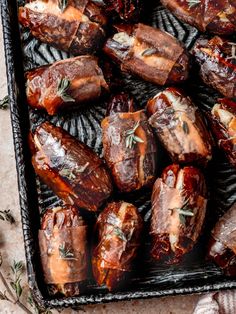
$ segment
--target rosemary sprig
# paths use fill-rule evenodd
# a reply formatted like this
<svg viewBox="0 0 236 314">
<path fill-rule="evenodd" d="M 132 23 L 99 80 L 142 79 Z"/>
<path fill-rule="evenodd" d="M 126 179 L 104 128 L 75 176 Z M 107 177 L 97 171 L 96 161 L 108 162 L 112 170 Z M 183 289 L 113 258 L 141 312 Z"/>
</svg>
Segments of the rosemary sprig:
<svg viewBox="0 0 236 314">
<path fill-rule="evenodd" d="M 75 99 L 70 96 L 67 92 L 70 87 L 71 83 L 67 78 L 64 78 L 60 80 L 57 87 L 57 95 L 62 98 L 63 101 L 66 102 L 75 102 Z"/>
<path fill-rule="evenodd" d="M 12 267 L 11 265 L 11 270 L 13 274 L 14 278 L 11 280 L 10 284 L 12 288 L 15 291 L 17 298 L 18 301 L 21 295 L 23 290 L 21 284 L 21 276 L 23 272 L 23 262 L 21 261 L 17 262 L 14 260 Z"/>
<path fill-rule="evenodd" d="M 150 56 L 157 53 L 159 51 L 155 48 L 149 48 L 145 50 L 144 50 L 141 55 L 144 56 Z"/>
<path fill-rule="evenodd" d="M 189 8 L 192 8 L 201 3 L 201 0 L 187 0 Z"/>
<path fill-rule="evenodd" d="M 4 110 L 8 109 L 9 105 L 9 96 L 7 95 L 2 99 L 0 101 L 0 109 Z"/>
<path fill-rule="evenodd" d="M 70 247 L 66 247 L 66 243 L 64 242 L 61 244 L 60 245 L 58 249 L 59 249 L 60 258 L 63 259 L 70 259 L 74 258 L 74 254 L 71 248 Z"/>
<path fill-rule="evenodd" d="M 236 43 L 231 42 L 227 43 L 231 45 L 231 56 L 227 57 L 226 60 L 231 60 L 236 59 Z"/>
<path fill-rule="evenodd" d="M 67 8 L 68 2 L 68 0 L 58 0 L 58 6 L 62 13 L 63 12 L 65 12 L 63 11 Z"/>
<path fill-rule="evenodd" d="M 10 223 L 10 224 L 14 224 L 15 222 L 15 220 L 10 211 L 11 210 L 7 210 L 1 211 L 0 209 L 0 220 L 6 221 Z"/>
<path fill-rule="evenodd" d="M 136 123 L 133 128 L 127 131 L 126 132 L 126 148 L 131 148 L 129 149 L 133 148 L 133 146 L 137 143 L 144 143 L 144 142 L 141 138 L 136 135 L 135 134 L 136 131 L 140 124 L 140 121 L 136 122 Z"/>
</svg>

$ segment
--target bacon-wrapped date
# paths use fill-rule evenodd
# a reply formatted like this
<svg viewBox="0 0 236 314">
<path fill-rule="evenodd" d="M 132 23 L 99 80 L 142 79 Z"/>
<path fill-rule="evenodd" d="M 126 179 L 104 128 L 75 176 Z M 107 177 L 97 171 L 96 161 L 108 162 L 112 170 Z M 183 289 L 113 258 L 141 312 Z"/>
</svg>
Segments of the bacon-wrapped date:
<svg viewBox="0 0 236 314">
<path fill-rule="evenodd" d="M 222 268 L 225 274 L 232 276 L 236 276 L 236 239 L 235 235 L 236 229 L 236 202 L 220 219 L 215 226 L 211 233 L 211 237 L 209 245 L 208 254 L 208 258 L 214 261 L 218 266 Z"/>
<path fill-rule="evenodd" d="M 161 0 L 162 4 L 166 7 L 181 20 L 187 23 L 196 27 L 203 32 L 208 31 L 217 34 L 228 35 L 232 34 L 236 32 L 236 4 L 234 0 Z"/>
<path fill-rule="evenodd" d="M 214 106 L 209 117 L 213 132 L 217 141 L 218 145 L 225 153 L 229 161 L 232 165 L 236 167 L 236 103 L 235 101 L 226 98 L 222 99 L 219 99 L 218 103 Z"/>
<path fill-rule="evenodd" d="M 197 168 L 190 166 L 182 168 L 179 165 L 175 164 L 164 169 L 161 177 L 155 182 L 151 199 L 152 203 L 151 229 L 150 233 L 152 237 L 152 248 L 151 253 L 154 259 L 158 260 L 162 260 L 168 263 L 175 263 L 180 261 L 184 254 L 188 253 L 192 249 L 200 234 L 204 222 L 206 210 L 207 197 L 205 181 L 202 173 Z"/>
<path fill-rule="evenodd" d="M 208 132 L 198 108 L 193 104 L 190 98 L 185 96 L 179 89 L 173 88 L 167 88 L 162 92 L 158 93 L 155 97 L 149 100 L 147 104 L 147 110 L 149 117 L 149 123 L 155 130 L 158 137 L 170 155 L 173 161 L 180 163 L 184 163 L 197 162 L 204 165 L 212 158 L 211 136 Z"/>
<path fill-rule="evenodd" d="M 118 32 L 113 37 L 108 40 L 104 48 L 104 50 L 112 59 L 121 64 L 121 70 L 128 71 L 142 78 L 155 84 L 162 85 L 180 82 L 187 79 L 189 67 L 189 57 L 187 52 L 180 42 L 169 34 L 153 27 L 142 24 L 137 24 L 133 26 L 123 26 L 117 27 Z"/>
<path fill-rule="evenodd" d="M 96 225 L 96 232 L 98 237 L 98 241 L 93 251 L 92 265 L 94 277 L 99 285 L 105 285 L 110 291 L 118 288 L 127 277 L 128 273 L 132 268 L 132 262 L 136 256 L 138 248 L 140 244 L 140 237 L 143 225 L 142 219 L 137 209 L 134 205 L 122 201 L 120 202 L 115 202 L 108 204 L 104 211 L 99 216 Z"/>
<path fill-rule="evenodd" d="M 110 116 L 106 117 L 102 122 L 103 139 L 104 157 L 113 175 L 114 182 L 120 191 L 125 192 L 129 192 L 140 189 L 145 186 L 151 186 L 155 180 L 156 166 L 156 157 L 157 149 L 154 136 L 151 127 L 149 126 L 147 118 L 143 110 L 132 112 L 120 112 L 114 113 L 115 107 L 116 106 L 117 111 L 127 109 L 132 111 L 132 107 L 127 99 L 125 105 L 123 101 L 122 109 L 117 98 L 120 100 L 121 96 L 115 96 L 111 102 Z"/>
<path fill-rule="evenodd" d="M 104 78 L 103 73 L 97 62 L 97 58 L 88 55 L 86 56 L 80 56 L 55 62 L 54 64 L 37 68 L 26 73 L 26 92 L 28 104 L 32 107 L 38 109 L 45 109 L 50 115 L 54 115 L 63 108 L 65 109 L 91 101 L 98 99 L 102 95 L 103 91 L 108 90 L 108 86 Z"/>
<path fill-rule="evenodd" d="M 204 82 L 208 85 L 214 88 L 225 96 L 231 98 L 236 97 L 236 52 L 235 54 L 236 47 L 236 43 L 228 41 L 217 36 L 215 37 L 208 41 L 208 40 L 200 38 L 196 43 L 192 51 L 193 54 L 196 58 L 197 63 L 200 65 L 200 75 Z"/>
<path fill-rule="evenodd" d="M 104 28 L 106 24 L 106 19 L 99 6 L 98 6 L 89 0 L 69 0 L 65 1 L 61 0 L 34 0 L 28 2 L 25 6 L 19 8 L 19 21 L 22 26 L 29 28 L 33 36 L 40 40 L 61 50 L 67 51 L 75 55 L 91 53 L 99 49 L 102 45 L 105 37 Z"/>
<path fill-rule="evenodd" d="M 65 203 L 77 206 L 92 211 L 97 211 L 98 209 L 110 195 L 112 190 L 111 178 L 102 160 L 90 148 L 73 137 L 61 128 L 53 125 L 48 122 L 45 122 L 36 129 L 35 133 L 30 135 L 30 145 L 32 153 L 32 163 L 36 173 Z"/>
<path fill-rule="evenodd" d="M 85 289 L 85 282 L 87 278 L 88 264 L 87 233 L 87 227 L 85 223 L 75 207 L 66 205 L 66 206 L 53 208 L 47 210 L 42 219 L 41 228 L 39 231 L 39 243 L 41 260 L 45 281 L 51 294 L 55 294 L 60 293 L 66 296 L 71 296 L 81 294 L 79 293 Z"/>
</svg>

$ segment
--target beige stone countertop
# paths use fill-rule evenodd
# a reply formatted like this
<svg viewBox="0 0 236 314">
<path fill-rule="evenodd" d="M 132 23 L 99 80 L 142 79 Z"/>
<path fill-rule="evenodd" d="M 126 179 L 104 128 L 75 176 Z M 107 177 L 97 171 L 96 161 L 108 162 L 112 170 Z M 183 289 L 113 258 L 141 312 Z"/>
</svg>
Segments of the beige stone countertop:
<svg viewBox="0 0 236 314">
<path fill-rule="evenodd" d="M 17 182 L 13 144 L 9 110 L 0 110 L 0 185 L 1 189 L 0 198 L 0 210 L 5 210 L 10 209 L 16 221 L 15 225 L 11 225 L 4 221 L 0 220 L 0 252 L 2 253 L 3 261 L 1 271 L 8 282 L 10 277 L 10 267 L 15 259 L 17 261 L 22 260 L 25 264 L 25 256 L 20 214 L 18 195 Z M 168 314 L 172 313 L 179 314 L 191 314 L 200 295 L 193 295 L 191 296 L 184 296 L 170 297 L 124 302 L 87 306 L 82 308 L 88 313 L 107 313 L 111 314 L 126 313 L 140 313 L 159 314 L 157 313 Z M 0 100 L 7 94 L 7 84 L 5 70 L 5 64 L 3 43 L 2 34 L 2 27 L 0 24 L 0 71 L 1 75 L 0 86 Z M 0 313 L 3 314 L 15 313 L 19 314 L 24 313 L 18 306 L 4 300 L 0 300 Z M 24 272 L 21 283 L 23 288 L 23 293 L 21 297 L 22 302 L 34 313 L 33 310 L 27 302 L 28 291 L 26 274 Z M 76 310 L 67 309 L 62 312 L 63 314 L 68 313 L 76 313 Z M 0 291 L 4 292 L 5 289 L 0 279 Z"/>
</svg>

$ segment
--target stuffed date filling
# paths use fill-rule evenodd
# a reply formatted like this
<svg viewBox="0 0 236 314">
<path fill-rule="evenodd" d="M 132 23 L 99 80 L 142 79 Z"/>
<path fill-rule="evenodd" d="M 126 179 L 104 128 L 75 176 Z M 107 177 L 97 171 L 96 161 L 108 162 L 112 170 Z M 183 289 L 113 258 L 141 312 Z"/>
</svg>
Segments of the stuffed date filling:
<svg viewBox="0 0 236 314">
<path fill-rule="evenodd" d="M 130 72 L 139 76 L 145 80 L 161 85 L 185 80 L 188 76 L 189 58 L 185 49 L 180 42 L 169 34 L 158 29 L 142 24 L 138 24 L 133 26 L 124 26 L 120 27 L 115 35 L 107 41 L 104 50 L 110 57 L 121 64 L 121 69 Z"/>
</svg>

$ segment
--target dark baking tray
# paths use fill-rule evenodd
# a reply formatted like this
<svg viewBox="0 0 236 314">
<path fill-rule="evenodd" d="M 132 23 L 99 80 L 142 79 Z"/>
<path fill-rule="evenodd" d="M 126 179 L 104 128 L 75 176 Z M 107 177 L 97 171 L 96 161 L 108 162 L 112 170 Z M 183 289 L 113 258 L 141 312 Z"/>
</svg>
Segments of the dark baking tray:
<svg viewBox="0 0 236 314">
<path fill-rule="evenodd" d="M 131 201 L 138 206 L 140 213 L 144 216 L 146 227 L 146 235 L 143 240 L 143 253 L 139 255 L 138 262 L 135 266 L 130 279 L 120 292 L 109 293 L 103 288 L 96 287 L 91 277 L 88 284 L 89 292 L 80 296 L 71 298 L 53 298 L 48 296 L 44 283 L 39 259 L 37 235 L 40 223 L 40 215 L 45 209 L 60 202 L 47 187 L 41 183 L 35 175 L 31 165 L 27 142 L 27 137 L 29 130 L 45 120 L 49 120 L 55 124 L 61 126 L 75 136 L 93 148 L 98 154 L 102 154 L 100 122 L 105 113 L 105 105 L 104 100 L 97 106 L 92 105 L 80 110 L 49 118 L 45 113 L 29 111 L 25 100 L 23 71 L 67 57 L 68 55 L 39 42 L 31 37 L 27 31 L 19 30 L 17 18 L 17 3 L 13 0 L 1 0 L 1 9 L 6 59 L 9 95 L 18 179 L 23 231 L 26 255 L 29 285 L 36 300 L 46 307 L 58 307 L 133 299 L 211 291 L 221 289 L 236 288 L 236 280 L 224 276 L 220 269 L 205 260 L 206 246 L 210 230 L 215 222 L 236 200 L 236 172 L 227 162 L 221 152 L 216 149 L 213 160 L 206 171 L 206 177 L 209 184 L 210 198 L 206 223 L 203 234 L 194 249 L 180 265 L 172 266 L 152 263 L 148 255 L 149 240 L 148 231 L 150 212 L 150 192 L 138 193 L 127 196 L 126 200 Z M 196 29 L 179 21 L 170 13 L 154 1 L 150 1 L 145 12 L 145 22 L 165 30 L 177 37 L 190 49 L 200 34 Z M 191 79 L 183 86 L 191 95 L 202 110 L 209 110 L 219 95 L 202 84 L 198 77 L 193 66 Z M 146 100 L 154 95 L 160 88 L 126 74 L 119 73 L 127 90 L 133 95 L 141 106 L 145 105 Z M 160 153 L 162 160 L 166 160 L 164 153 Z M 161 169 L 166 164 L 160 161 Z M 114 195 L 118 198 L 126 196 Z"/>
</svg>

